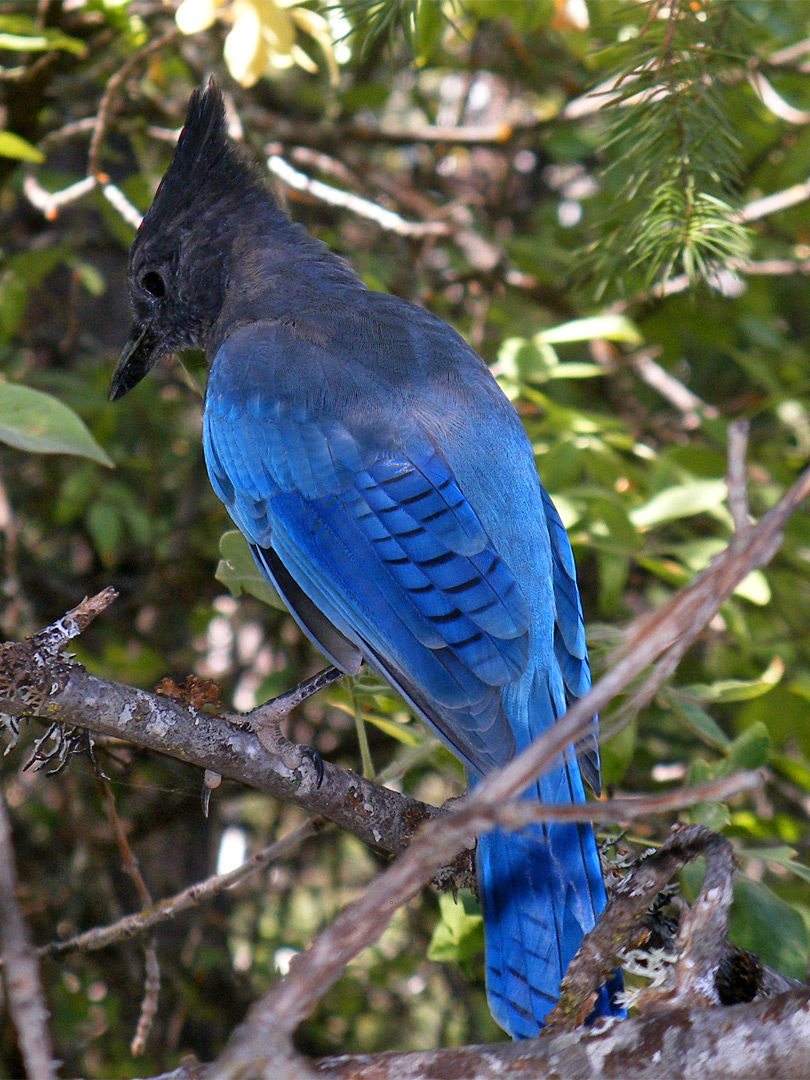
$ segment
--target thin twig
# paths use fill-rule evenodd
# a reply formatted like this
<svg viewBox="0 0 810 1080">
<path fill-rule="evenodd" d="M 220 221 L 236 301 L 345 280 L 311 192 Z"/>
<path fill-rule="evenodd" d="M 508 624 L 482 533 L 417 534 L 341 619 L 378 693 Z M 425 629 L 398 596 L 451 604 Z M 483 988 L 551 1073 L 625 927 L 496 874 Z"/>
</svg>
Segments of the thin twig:
<svg viewBox="0 0 810 1080">
<path fill-rule="evenodd" d="M 105 927 L 97 927 L 60 942 L 51 942 L 37 950 L 40 957 L 59 956 L 71 951 L 94 951 L 131 938 L 185 911 L 198 906 L 235 885 L 271 863 L 289 855 L 305 840 L 317 831 L 314 823 L 308 822 L 283 838 L 255 853 L 239 867 L 224 874 L 214 875 L 185 889 L 173 896 L 159 901 L 147 910 L 126 916 Z"/>
<path fill-rule="evenodd" d="M 157 951 L 157 937 L 153 934 L 144 945 L 145 965 L 144 991 L 141 1004 L 139 1018 L 135 1034 L 129 1047 L 134 1058 L 143 1054 L 157 1014 L 161 984 L 161 973 Z"/>
<path fill-rule="evenodd" d="M 739 212 L 737 219 L 742 222 L 752 222 L 799 204 L 810 199 L 810 178 L 802 183 L 795 184 L 790 187 L 747 203 Z"/>
<path fill-rule="evenodd" d="M 131 1051 L 134 1057 L 143 1053 L 157 1012 L 161 978 L 156 936 L 152 935 L 144 944 L 145 964 L 144 992 L 136 1032 L 131 1044 Z M 132 850 L 117 811 L 115 796 L 108 780 L 98 776 L 97 782 L 102 794 L 102 804 L 111 826 L 122 860 L 124 870 L 135 884 L 142 910 L 149 910 L 153 905 L 151 894 L 141 873 L 137 858 Z"/>
<path fill-rule="evenodd" d="M 736 532 L 742 535 L 747 534 L 751 526 L 749 514 L 746 455 L 750 425 L 746 419 L 738 419 L 730 424 L 728 430 L 728 468 L 726 480 L 728 491 L 728 502 Z"/>
<path fill-rule="evenodd" d="M 88 177 L 98 177 L 100 172 L 99 160 L 102 142 L 112 116 L 116 97 L 124 82 L 142 62 L 178 36 L 180 29 L 173 23 L 164 33 L 145 45 L 130 57 L 112 77 L 107 85 L 98 110 L 95 127 L 88 152 L 88 164 L 87 173 Z"/>
<path fill-rule="evenodd" d="M 119 214 L 128 225 L 137 230 L 143 220 L 143 216 L 137 208 L 132 204 L 118 187 L 109 182 L 102 185 L 102 193 L 109 203 Z"/>
<path fill-rule="evenodd" d="M 99 185 L 96 176 L 87 177 L 65 188 L 53 193 L 49 192 L 41 185 L 32 172 L 28 171 L 25 176 L 23 182 L 23 193 L 32 205 L 42 213 L 48 221 L 54 221 L 62 208 L 82 198 L 94 190 Z"/>
<path fill-rule="evenodd" d="M 762 777 L 759 773 L 739 772 L 730 776 L 702 785 L 677 789 L 660 795 L 635 796 L 576 805 L 546 804 L 525 800 L 516 800 L 495 806 L 489 806 L 470 816 L 469 825 L 472 831 L 479 833 L 494 826 L 516 832 L 532 823 L 543 822 L 566 822 L 623 823 L 642 817 L 658 815 L 709 802 L 720 802 L 742 793 L 755 790 L 762 786 Z"/>
<path fill-rule="evenodd" d="M 810 56 L 810 38 L 804 38 L 770 54 L 768 58 L 768 63 L 774 66 L 781 66 L 790 65 L 800 60 Z"/>
</svg>

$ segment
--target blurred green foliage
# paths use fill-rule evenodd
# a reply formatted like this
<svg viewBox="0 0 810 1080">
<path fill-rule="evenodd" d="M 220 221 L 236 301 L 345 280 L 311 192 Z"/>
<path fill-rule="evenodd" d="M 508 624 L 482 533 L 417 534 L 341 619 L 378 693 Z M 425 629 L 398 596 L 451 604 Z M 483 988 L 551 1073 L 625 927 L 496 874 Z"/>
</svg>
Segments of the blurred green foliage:
<svg viewBox="0 0 810 1080">
<path fill-rule="evenodd" d="M 780 199 L 743 224 L 736 210 L 805 182 L 810 166 L 810 5 L 805 0 L 669 3 L 468 0 L 463 4 L 347 2 L 320 6 L 341 77 L 331 82 L 322 43 L 284 66 L 272 65 L 266 34 L 250 56 L 263 65 L 249 91 L 231 81 L 223 59 L 229 4 L 199 32 L 175 35 L 138 59 L 138 50 L 173 29 L 171 8 L 148 0 L 31 4 L 0 0 L 7 126 L 0 139 L 0 550 L 3 636 L 18 638 L 54 620 L 85 595 L 114 584 L 122 599 L 79 640 L 78 657 L 100 675 L 149 688 L 164 676 L 206 675 L 241 710 L 292 685 L 321 664 L 288 617 L 251 596 L 260 584 L 207 482 L 200 446 L 199 370 L 163 365 L 119 406 L 107 404 L 108 377 L 127 332 L 126 253 L 135 231 L 99 189 L 44 216 L 30 185 L 55 193 L 83 177 L 104 91 L 124 64 L 132 62 L 105 107 L 97 165 L 142 212 L 167 164 L 190 91 L 215 69 L 256 151 L 269 144 L 301 170 L 414 220 L 450 223 L 443 236 L 401 236 L 312 197 L 283 191 L 294 216 L 353 263 L 369 284 L 423 303 L 454 324 L 483 355 L 522 414 L 537 453 L 538 468 L 569 529 L 577 558 L 595 673 L 605 670 L 626 621 L 659 605 L 709 565 L 733 532 L 724 492 L 729 421 L 750 419 L 751 512 L 758 517 L 776 502 L 810 457 L 810 232 L 805 198 Z M 802 976 L 808 965 L 810 752 L 810 517 L 804 507 L 791 519 L 774 563 L 743 581 L 648 709 L 614 734 L 623 701 L 604 716 L 603 774 L 609 791 L 643 792 L 764 765 L 768 782 L 761 794 L 689 812 L 734 839 L 743 867 L 734 905 L 733 940 L 789 974 Z M 158 931 L 162 1004 L 143 1060 L 130 1057 L 144 972 L 138 942 L 43 965 L 64 1075 L 135 1076 L 170 1068 L 189 1052 L 210 1060 L 258 993 L 382 865 L 352 837 L 323 832 L 263 877 Z M 484 1000 L 476 902 L 426 894 L 398 914 L 379 945 L 360 956 L 297 1036 L 308 1052 L 418 1048 L 498 1037 Z M 79 759 L 57 778 L 20 770 L 37 730 L 27 730 L 2 765 L 15 825 L 24 907 L 39 943 L 110 921 L 138 907 L 88 762 Z M 201 815 L 201 776 L 182 765 L 119 746 L 99 749 L 124 827 L 155 899 L 214 872 L 224 828 L 239 829 L 252 850 L 301 822 L 300 812 L 224 784 Z M 438 803 L 464 789 L 460 768 L 375 678 L 365 673 L 302 707 L 288 732 L 337 763 L 384 776 L 414 796 Z M 0 1030 L 0 1074 L 18 1074 L 14 1036 L 7 1019 Z M 639 822 L 625 842 L 658 843 L 673 818 Z M 588 91 L 620 74 L 620 97 L 607 108 Z M 700 872 L 686 874 L 687 896 Z"/>
</svg>

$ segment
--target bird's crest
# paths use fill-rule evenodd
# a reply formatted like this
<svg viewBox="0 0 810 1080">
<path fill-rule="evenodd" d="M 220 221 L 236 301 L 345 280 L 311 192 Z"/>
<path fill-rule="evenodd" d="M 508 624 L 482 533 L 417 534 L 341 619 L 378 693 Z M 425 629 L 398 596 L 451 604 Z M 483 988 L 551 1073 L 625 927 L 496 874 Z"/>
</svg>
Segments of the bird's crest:
<svg viewBox="0 0 810 1080">
<path fill-rule="evenodd" d="M 195 89 L 190 98 L 185 121 L 174 156 L 172 167 L 180 173 L 192 173 L 197 165 L 218 156 L 229 149 L 225 105 L 222 92 L 212 78 L 205 89 Z"/>
<path fill-rule="evenodd" d="M 276 205 L 263 175 L 257 167 L 228 136 L 225 106 L 222 92 L 212 78 L 206 88 L 194 90 L 190 99 L 186 118 L 172 161 L 159 186 L 152 206 L 145 219 L 151 225 L 166 218 L 183 215 L 191 208 L 196 218 L 213 204 L 217 204 L 225 197 L 239 195 L 243 204 L 251 201 L 250 197 L 258 195 L 265 204 Z"/>
</svg>

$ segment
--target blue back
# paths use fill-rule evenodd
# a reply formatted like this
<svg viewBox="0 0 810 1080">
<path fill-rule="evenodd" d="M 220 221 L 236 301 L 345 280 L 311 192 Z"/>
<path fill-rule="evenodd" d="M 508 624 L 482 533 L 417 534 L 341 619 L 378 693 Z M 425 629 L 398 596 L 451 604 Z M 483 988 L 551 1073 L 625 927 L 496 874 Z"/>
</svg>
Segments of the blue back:
<svg viewBox="0 0 810 1080">
<path fill-rule="evenodd" d="M 204 421 L 205 460 L 215 489 L 304 632 L 339 668 L 354 673 L 364 659 L 397 689 L 472 773 L 478 777 L 503 764 L 551 725 L 590 684 L 582 614 L 569 540 L 537 476 L 532 449 L 518 417 L 481 360 L 450 327 L 412 304 L 358 287 L 310 290 L 260 319 L 245 320 L 224 339 L 210 370 Z M 480 838 L 478 853 L 479 879 L 486 926 L 488 995 L 494 1016 L 515 1038 L 536 1035 L 555 1000 L 565 968 L 606 901 L 593 832 L 587 825 L 548 825 L 511 835 L 495 833 Z M 552 804 L 584 801 L 578 757 L 570 750 L 526 795 Z M 599 776 L 594 752 L 584 759 L 589 776 Z"/>
</svg>

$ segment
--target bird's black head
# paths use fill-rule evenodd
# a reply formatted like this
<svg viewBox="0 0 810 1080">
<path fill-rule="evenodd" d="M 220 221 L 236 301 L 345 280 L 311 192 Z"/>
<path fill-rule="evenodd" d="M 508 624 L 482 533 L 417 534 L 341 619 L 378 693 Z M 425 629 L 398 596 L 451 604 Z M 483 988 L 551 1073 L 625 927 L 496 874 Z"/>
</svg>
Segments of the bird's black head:
<svg viewBox="0 0 810 1080">
<path fill-rule="evenodd" d="M 189 347 L 206 347 L 207 338 L 221 311 L 229 266 L 240 236 L 283 217 L 256 166 L 248 162 L 227 136 L 224 101 L 213 80 L 204 91 L 193 92 L 186 119 L 173 159 L 134 240 L 129 256 L 128 283 L 134 318 L 129 340 L 121 355 L 112 379 L 110 398 L 115 401 L 133 388 L 164 355 Z"/>
</svg>

